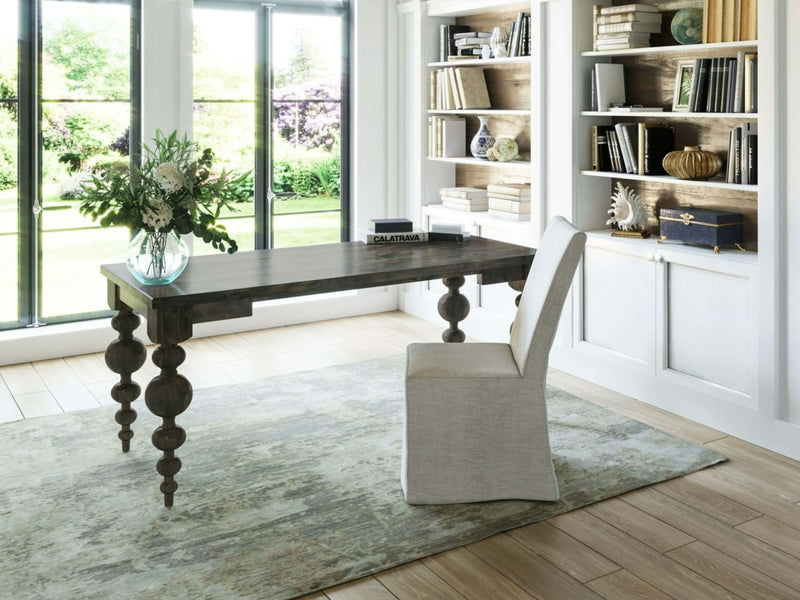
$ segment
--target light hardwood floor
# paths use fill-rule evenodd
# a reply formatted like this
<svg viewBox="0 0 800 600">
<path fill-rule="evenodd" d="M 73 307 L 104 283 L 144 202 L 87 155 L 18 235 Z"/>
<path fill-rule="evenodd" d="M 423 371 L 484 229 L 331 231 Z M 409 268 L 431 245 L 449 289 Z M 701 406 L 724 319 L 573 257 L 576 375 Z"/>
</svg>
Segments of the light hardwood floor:
<svg viewBox="0 0 800 600">
<path fill-rule="evenodd" d="M 704 444 L 730 457 L 729 462 L 456 549 L 308 596 L 302 600 L 575 600 L 581 599 L 636 600 L 743 600 L 800 599 L 800 463 L 562 373 L 551 370 L 548 383 L 693 442 Z M 388 313 L 193 340 L 185 344 L 187 359 L 182 368 L 196 389 L 400 353 L 413 341 L 438 341 L 442 327 L 399 312 Z M 108 390 L 117 379 L 106 369 L 102 353 L 0 367 L 0 422 L 109 404 Z M 138 381 L 145 382 L 156 370 L 149 361 Z"/>
</svg>

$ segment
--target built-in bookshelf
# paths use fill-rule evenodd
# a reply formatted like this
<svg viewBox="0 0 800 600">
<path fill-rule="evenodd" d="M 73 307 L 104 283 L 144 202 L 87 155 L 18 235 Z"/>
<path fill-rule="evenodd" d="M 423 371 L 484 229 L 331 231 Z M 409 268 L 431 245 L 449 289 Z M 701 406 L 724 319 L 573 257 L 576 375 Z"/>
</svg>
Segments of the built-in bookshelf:
<svg viewBox="0 0 800 600">
<path fill-rule="evenodd" d="M 460 221 L 474 234 L 498 238 L 517 243 L 534 244 L 538 239 L 542 208 L 533 167 L 538 153 L 539 133 L 531 126 L 537 114 L 535 106 L 538 89 L 532 82 L 538 73 L 538 44 L 541 40 L 536 32 L 538 2 L 491 0 L 480 2 L 453 2 L 449 0 L 429 0 L 423 28 L 427 29 L 430 42 L 425 51 L 430 60 L 425 62 L 423 79 L 427 85 L 425 117 L 461 118 L 465 120 L 464 156 L 441 156 L 431 151 L 430 142 L 425 160 L 420 213 L 425 227 L 436 221 Z M 477 32 L 492 32 L 497 26 L 506 29 L 518 20 L 520 14 L 530 15 L 526 30 L 531 33 L 526 55 L 441 61 L 441 41 L 439 33 L 443 25 L 455 25 Z M 501 182 L 532 183 L 532 213 L 530 221 L 514 221 L 489 216 L 487 212 L 468 212 L 442 206 L 439 190 L 452 185 L 485 188 L 488 184 Z M 432 88 L 437 80 L 431 73 L 450 68 L 481 70 L 484 76 L 491 108 L 446 109 L 435 106 Z M 474 158 L 468 146 L 479 129 L 479 117 L 487 117 L 489 130 L 494 137 L 507 136 L 514 138 L 520 150 L 515 160 L 505 162 Z M 426 136 L 436 135 L 428 127 Z"/>
<path fill-rule="evenodd" d="M 591 144 L 591 125 L 612 125 L 625 122 L 661 123 L 675 130 L 674 149 L 678 150 L 695 145 L 718 154 L 723 159 L 723 170 L 717 177 L 704 181 L 689 181 L 661 175 L 647 175 L 593 170 L 590 155 L 584 155 L 583 163 L 575 165 L 579 177 L 599 181 L 606 180 L 608 187 L 588 186 L 594 195 L 606 189 L 609 196 L 618 181 L 636 190 L 649 209 L 648 230 L 656 236 L 659 232 L 658 212 L 661 207 L 690 206 L 742 213 L 744 217 L 744 248 L 756 252 L 758 244 L 758 184 L 729 183 L 725 178 L 731 145 L 730 132 L 744 123 L 757 124 L 759 120 L 758 112 L 694 112 L 673 110 L 677 69 L 695 59 L 714 59 L 758 52 L 758 40 L 749 40 L 679 45 L 670 34 L 670 23 L 677 10 L 684 8 L 703 8 L 704 0 L 671 0 L 667 2 L 644 0 L 645 4 L 659 8 L 662 16 L 662 33 L 651 35 L 651 46 L 604 51 L 592 49 L 593 2 L 580 2 L 581 18 L 585 28 L 580 40 L 582 71 L 586 77 L 584 101 L 577 112 L 586 144 Z M 623 113 L 591 110 L 591 75 L 593 67 L 598 62 L 622 65 L 625 76 L 625 95 L 627 103 L 657 108 L 662 110 Z M 615 1 L 602 4 L 620 6 L 631 2 Z M 598 227 L 601 216 L 595 211 Z M 577 209 L 581 211 L 580 199 Z"/>
</svg>

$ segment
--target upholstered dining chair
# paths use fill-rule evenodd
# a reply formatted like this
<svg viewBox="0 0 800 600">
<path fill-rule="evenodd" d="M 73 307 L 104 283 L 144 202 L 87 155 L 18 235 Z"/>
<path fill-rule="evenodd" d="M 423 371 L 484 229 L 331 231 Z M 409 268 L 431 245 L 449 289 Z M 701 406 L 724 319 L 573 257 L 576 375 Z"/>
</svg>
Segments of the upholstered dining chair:
<svg viewBox="0 0 800 600">
<path fill-rule="evenodd" d="M 559 492 L 551 456 L 548 432 L 545 386 L 549 355 L 564 302 L 584 247 L 586 236 L 561 216 L 551 220 L 542 238 L 524 287 L 508 343 L 414 343 L 407 347 L 404 433 L 400 484 L 408 504 L 445 504 L 507 499 L 558 500 Z"/>
</svg>

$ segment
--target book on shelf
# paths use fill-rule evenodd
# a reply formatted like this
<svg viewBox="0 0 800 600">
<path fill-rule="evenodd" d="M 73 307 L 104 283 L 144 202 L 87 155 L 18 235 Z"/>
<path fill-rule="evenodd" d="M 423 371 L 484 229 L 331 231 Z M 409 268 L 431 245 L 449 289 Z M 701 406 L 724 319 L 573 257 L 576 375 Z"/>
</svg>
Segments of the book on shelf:
<svg viewBox="0 0 800 600">
<path fill-rule="evenodd" d="M 479 47 L 483 45 L 489 43 L 489 38 L 490 34 L 485 34 L 484 38 L 475 36 L 471 37 L 464 37 L 456 39 L 455 42 L 456 48 L 462 47 L 468 45 L 476 45 Z"/>
<path fill-rule="evenodd" d="M 641 175 L 667 175 L 661 163 L 667 154 L 675 149 L 675 133 L 674 128 L 665 124 L 639 123 L 639 139 L 638 170 Z"/>
<path fill-rule="evenodd" d="M 632 122 L 621 122 L 614 125 L 616 135 L 621 147 L 621 152 L 626 173 L 638 174 L 638 123 Z"/>
<path fill-rule="evenodd" d="M 485 79 L 483 68 L 455 67 L 455 73 L 462 105 L 464 109 L 482 109 L 491 108 L 491 104 Z"/>
<path fill-rule="evenodd" d="M 662 26 L 660 22 L 656 23 L 646 22 L 635 21 L 631 22 L 627 22 L 604 25 L 597 25 L 598 35 L 609 33 L 630 32 L 660 33 Z"/>
<path fill-rule="evenodd" d="M 702 39 L 703 43 L 731 42 L 757 39 L 757 20 L 758 0 L 704 0 L 703 7 L 703 22 Z"/>
<path fill-rule="evenodd" d="M 446 62 L 449 56 L 457 54 L 457 49 L 455 45 L 455 34 L 470 31 L 470 27 L 465 25 L 445 24 L 440 25 L 440 62 Z"/>
<path fill-rule="evenodd" d="M 631 11 L 627 12 L 606 15 L 601 14 L 596 17 L 597 25 L 604 25 L 629 22 L 637 22 L 662 23 L 661 12 L 639 11 Z"/>
<path fill-rule="evenodd" d="M 610 153 L 607 134 L 609 130 L 613 129 L 613 126 L 601 125 L 592 125 L 592 170 L 599 171 L 611 171 L 612 169 L 610 157 Z"/>
<path fill-rule="evenodd" d="M 752 185 L 757 183 L 757 145 L 758 127 L 757 123 L 742 123 L 739 127 L 741 130 L 740 156 L 738 157 L 740 164 L 740 180 L 736 183 L 748 184 Z"/>
<path fill-rule="evenodd" d="M 614 41 L 604 43 L 598 40 L 597 51 L 607 51 L 620 50 L 651 47 L 649 40 L 644 41 L 640 40 L 624 41 Z"/>
<path fill-rule="evenodd" d="M 466 211 L 479 212 L 487 210 L 488 206 L 488 198 L 480 199 L 469 199 L 455 198 L 447 196 L 442 196 L 441 198 L 443 207 Z"/>
<path fill-rule="evenodd" d="M 516 183 L 510 182 L 508 183 L 503 182 L 497 183 L 487 184 L 487 192 L 492 193 L 499 193 L 519 197 L 530 196 L 531 191 L 531 187 L 530 183 Z"/>
<path fill-rule="evenodd" d="M 529 201 L 531 198 L 530 193 L 522 196 L 518 196 L 496 192 L 489 192 L 488 198 L 493 198 L 513 201 L 517 202 L 524 201 Z"/>
<path fill-rule="evenodd" d="M 659 7 L 655 5 L 636 3 L 622 5 L 601 7 L 600 12 L 601 15 L 609 15 L 621 13 L 625 13 L 634 11 L 647 12 L 659 12 Z"/>
<path fill-rule="evenodd" d="M 488 209 L 493 210 L 498 210 L 513 213 L 530 213 L 531 202 L 528 200 L 522 201 L 516 200 L 506 200 L 490 196 L 488 202 Z"/>
<path fill-rule="evenodd" d="M 613 127 L 607 131 L 608 145 L 611 159 L 612 171 L 617 172 L 625 172 L 623 164 L 622 165 L 621 151 L 615 129 Z"/>
<path fill-rule="evenodd" d="M 488 193 L 486 189 L 467 186 L 461 186 L 457 187 L 440 188 L 439 192 L 440 196 L 448 196 L 453 198 L 474 199 L 483 199 L 487 198 Z"/>
<path fill-rule="evenodd" d="M 413 232 L 413 223 L 410 219 L 404 218 L 376 218 L 370 220 L 370 231 L 373 233 L 384 233 L 407 232 Z"/>
<path fill-rule="evenodd" d="M 757 54 L 755 53 L 746 53 L 744 56 L 743 96 L 743 112 L 757 112 Z"/>
<path fill-rule="evenodd" d="M 487 213 L 489 216 L 501 219 L 516 221 L 531 221 L 531 216 L 530 212 L 526 213 L 516 213 L 499 210 L 488 208 Z"/>
<path fill-rule="evenodd" d="M 624 104 L 626 99 L 625 93 L 624 74 L 623 65 L 619 64 L 599 63 L 594 65 L 597 97 L 597 111 L 607 111 L 612 104 Z"/>
<path fill-rule="evenodd" d="M 455 40 L 462 40 L 466 38 L 487 38 L 487 39 L 491 37 L 491 33 L 487 32 L 484 32 L 469 30 L 467 31 L 454 33 L 453 36 Z"/>
<path fill-rule="evenodd" d="M 461 118 L 443 120 L 442 125 L 442 151 L 441 156 L 449 158 L 454 157 L 466 157 L 466 120 Z"/>
<path fill-rule="evenodd" d="M 664 107 L 656 107 L 636 105 L 634 106 L 609 106 L 609 112 L 625 113 L 648 112 L 662 112 Z"/>
</svg>

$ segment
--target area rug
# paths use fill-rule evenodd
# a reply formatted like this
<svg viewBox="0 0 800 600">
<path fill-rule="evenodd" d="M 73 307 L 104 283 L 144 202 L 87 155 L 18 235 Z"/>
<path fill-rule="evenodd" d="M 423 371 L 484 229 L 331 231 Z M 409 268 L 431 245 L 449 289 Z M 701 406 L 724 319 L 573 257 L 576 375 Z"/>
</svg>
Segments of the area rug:
<svg viewBox="0 0 800 600">
<path fill-rule="evenodd" d="M 0 425 L 0 598 L 11 600 L 169 599 L 174 600 L 285 600 L 417 559 L 725 460 L 723 456 L 552 388 L 548 393 L 551 440 L 562 499 L 557 503 L 512 501 L 442 506 L 407 506 L 399 486 L 403 393 L 403 358 L 399 356 L 265 379 L 257 382 L 196 391 L 191 407 L 177 420 L 189 434 L 179 454 L 184 462 L 173 509 L 164 508 L 154 465 L 158 454 L 148 438 L 159 422 L 140 402 L 131 453 L 121 454 L 111 407 L 21 421 Z"/>
</svg>

